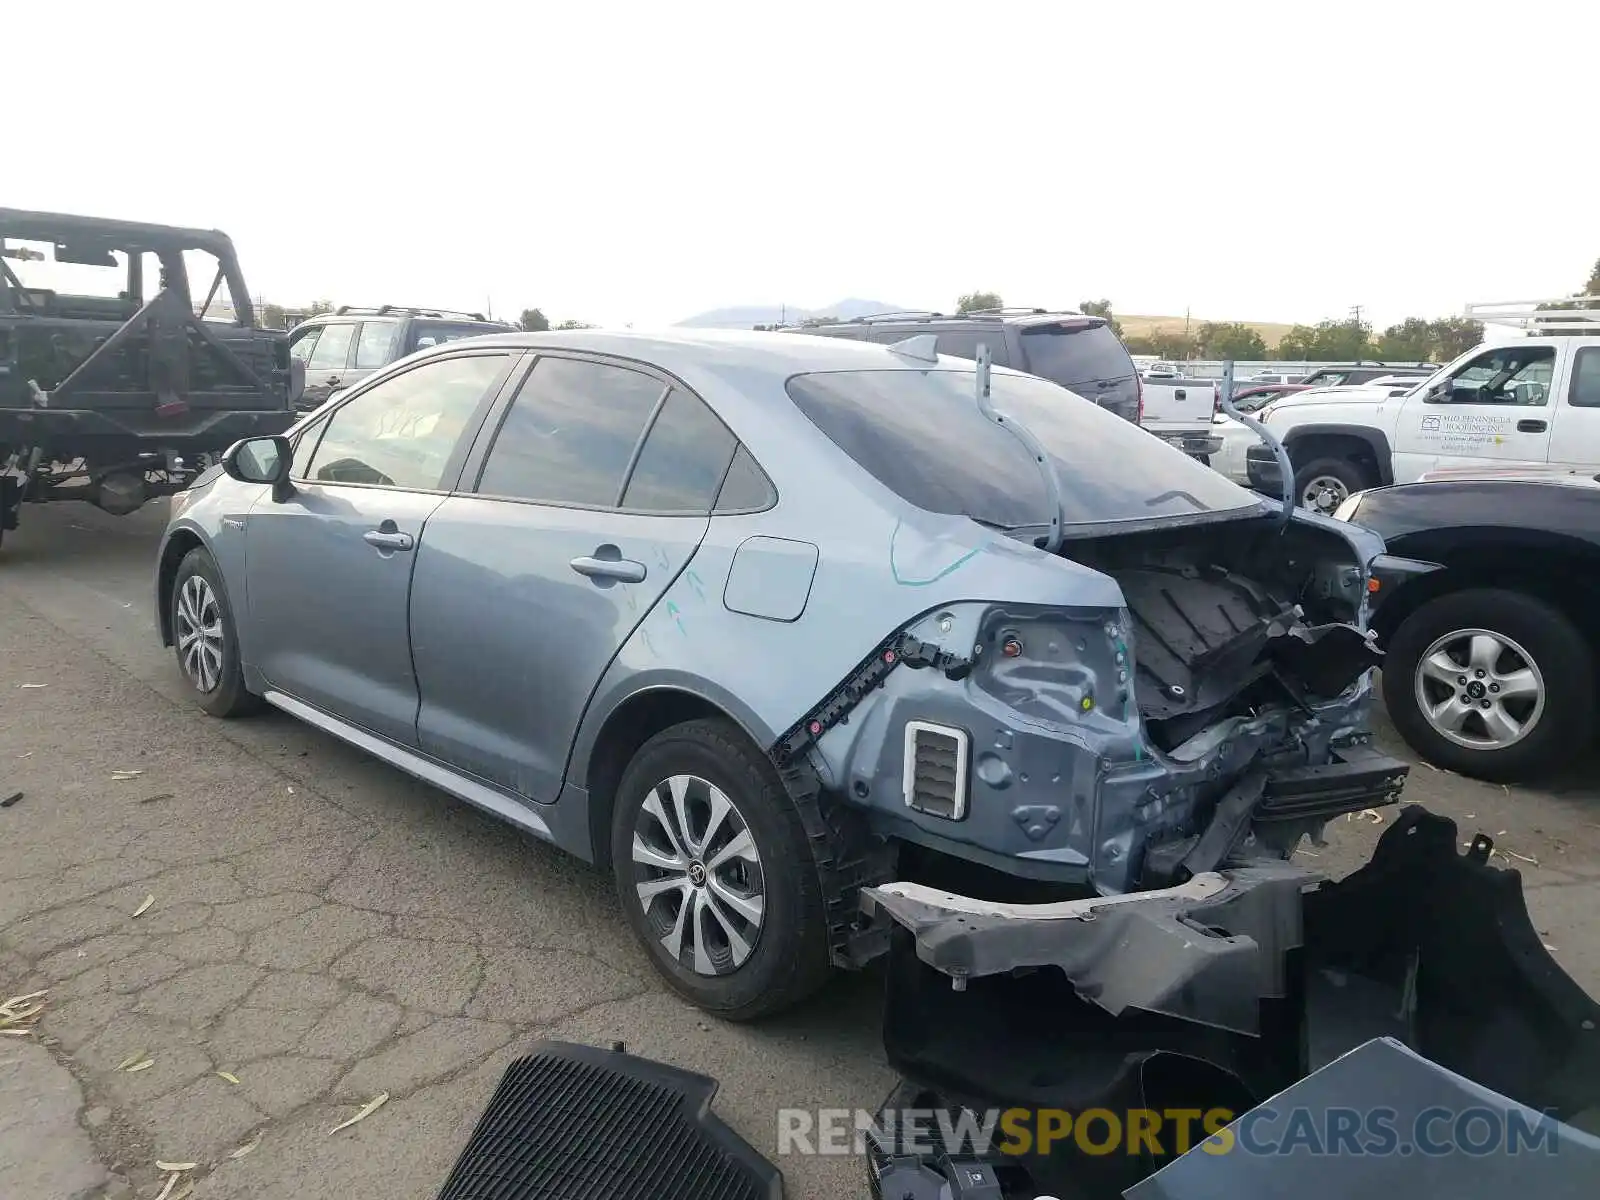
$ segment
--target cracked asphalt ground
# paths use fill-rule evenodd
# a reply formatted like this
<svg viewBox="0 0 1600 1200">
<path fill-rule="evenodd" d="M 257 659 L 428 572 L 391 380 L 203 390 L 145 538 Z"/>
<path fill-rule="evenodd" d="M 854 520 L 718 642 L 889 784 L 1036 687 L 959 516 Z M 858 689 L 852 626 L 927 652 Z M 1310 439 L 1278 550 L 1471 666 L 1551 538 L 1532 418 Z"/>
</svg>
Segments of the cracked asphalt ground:
<svg viewBox="0 0 1600 1200">
<path fill-rule="evenodd" d="M 588 868 L 278 713 L 237 723 L 210 720 L 185 701 L 174 667 L 154 635 L 148 577 L 165 504 L 122 519 L 76 504 L 31 509 L 0 551 L 0 798 L 21 790 L 23 799 L 0 812 L 0 997 L 49 989 L 36 1033 L 84 1090 L 78 1120 L 114 1180 L 106 1194 L 156 1195 L 164 1180 L 156 1161 L 192 1163 L 197 1199 L 350 1196 L 433 1198 L 508 1062 L 539 1037 L 612 1043 L 720 1078 L 717 1111 L 764 1153 L 774 1154 L 779 1107 L 874 1107 L 893 1082 L 879 1048 L 877 976 L 846 976 L 801 1011 L 755 1027 L 730 1025 L 702 1015 L 664 992 L 630 938 L 606 880 Z M 1560 961 L 1589 991 L 1600 993 L 1600 935 L 1590 921 L 1600 902 L 1600 808 L 1592 763 L 1555 791 L 1503 789 L 1416 767 L 1407 796 L 1494 837 L 1526 879 L 1535 920 Z M 847 1158 L 784 1158 L 788 1195 L 832 1199 L 865 1193 L 860 1163 Z M 1337 823 L 1313 863 L 1337 875 L 1362 861 L 1382 826 L 1359 819 Z M 328 1133 L 381 1092 L 390 1100 L 357 1126 Z"/>
</svg>

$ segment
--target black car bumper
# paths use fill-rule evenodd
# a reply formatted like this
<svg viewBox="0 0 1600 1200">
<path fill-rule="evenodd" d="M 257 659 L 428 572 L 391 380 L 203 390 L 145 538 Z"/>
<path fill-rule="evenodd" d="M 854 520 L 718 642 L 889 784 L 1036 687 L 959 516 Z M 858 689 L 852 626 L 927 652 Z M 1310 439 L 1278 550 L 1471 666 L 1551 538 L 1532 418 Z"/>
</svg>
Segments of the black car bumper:
<svg viewBox="0 0 1600 1200">
<path fill-rule="evenodd" d="M 1271 448 L 1263 445 L 1252 445 L 1246 449 L 1246 475 L 1252 488 L 1276 497 L 1281 496 L 1283 487 L 1282 474 L 1276 457 Z"/>
</svg>

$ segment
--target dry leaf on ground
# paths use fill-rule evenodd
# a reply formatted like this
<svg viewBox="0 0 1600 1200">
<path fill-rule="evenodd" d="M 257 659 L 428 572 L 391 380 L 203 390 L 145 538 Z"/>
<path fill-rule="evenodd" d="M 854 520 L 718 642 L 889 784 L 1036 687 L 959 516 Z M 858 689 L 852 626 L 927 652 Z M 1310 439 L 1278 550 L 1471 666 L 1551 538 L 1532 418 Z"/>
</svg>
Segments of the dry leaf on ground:
<svg viewBox="0 0 1600 1200">
<path fill-rule="evenodd" d="M 387 1093 L 381 1093 L 368 1103 L 355 1115 L 328 1131 L 330 1135 L 355 1124 L 365 1119 L 388 1101 L 389 1097 Z"/>
</svg>

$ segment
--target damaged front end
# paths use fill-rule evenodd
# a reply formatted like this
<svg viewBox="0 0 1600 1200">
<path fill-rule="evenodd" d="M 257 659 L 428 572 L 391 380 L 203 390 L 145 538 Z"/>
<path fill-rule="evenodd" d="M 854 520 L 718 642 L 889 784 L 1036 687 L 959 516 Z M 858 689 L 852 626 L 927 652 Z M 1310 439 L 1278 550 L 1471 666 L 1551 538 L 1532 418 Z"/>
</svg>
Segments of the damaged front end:
<svg viewBox="0 0 1600 1200">
<path fill-rule="evenodd" d="M 1529 920 L 1518 873 L 1489 865 L 1490 840 L 1480 836 L 1461 854 L 1455 824 L 1412 805 L 1386 830 L 1369 864 L 1336 883 L 1287 862 L 1250 864 L 1197 873 L 1165 890 L 1045 905 L 1000 905 L 899 882 L 863 891 L 863 908 L 894 926 L 884 1027 L 887 1056 L 906 1080 L 885 1105 L 883 1129 L 907 1109 L 974 1114 L 998 1111 L 1146 1114 L 1145 1122 L 1180 1112 L 1242 1114 L 1373 1038 L 1389 1038 L 1485 1088 L 1564 1121 L 1600 1104 L 1600 1007 L 1552 959 Z M 1038 1145 L 1014 1144 L 1004 1164 L 1038 1189 L 1062 1195 L 1115 1197 L 1189 1148 L 1154 1135 L 1121 1153 L 1085 1153 L 1085 1140 L 1063 1137 L 1041 1154 Z M 891 1140 L 879 1143 L 878 1167 L 901 1153 Z M 1385 1104 L 1385 1093 L 1361 1097 L 1367 1107 Z"/>
</svg>

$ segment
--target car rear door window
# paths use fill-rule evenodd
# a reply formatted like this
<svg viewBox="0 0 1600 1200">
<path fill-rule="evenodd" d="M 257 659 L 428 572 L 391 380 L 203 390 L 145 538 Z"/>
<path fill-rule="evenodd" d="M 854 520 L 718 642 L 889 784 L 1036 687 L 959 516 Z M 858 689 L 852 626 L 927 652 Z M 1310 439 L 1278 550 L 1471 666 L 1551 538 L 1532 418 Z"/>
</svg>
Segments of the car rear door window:
<svg viewBox="0 0 1600 1200">
<path fill-rule="evenodd" d="M 306 478 L 312 482 L 366 485 L 437 491 L 449 485 L 443 475 L 466 435 L 476 428 L 476 416 L 510 360 L 508 355 L 476 355 L 430 361 L 387 378 L 354 396 L 327 418 L 324 435 L 313 454 Z"/>
<path fill-rule="evenodd" d="M 667 387 L 659 379 L 632 369 L 593 361 L 541 356 L 504 417 L 475 488 L 480 494 L 539 502 L 594 507 L 617 506 L 627 470 L 646 425 Z"/>
<path fill-rule="evenodd" d="M 742 444 L 738 449 L 721 485 L 714 511 L 718 513 L 744 513 L 761 511 L 775 504 L 777 499 L 776 490 L 764 471 Z"/>
<path fill-rule="evenodd" d="M 307 363 L 308 369 L 317 370 L 331 370 L 345 367 L 348 361 L 356 327 L 352 322 L 325 325 Z"/>
<path fill-rule="evenodd" d="M 1137 373 L 1128 351 L 1109 325 L 1102 321 L 1085 321 L 1081 319 L 1025 326 L 1021 330 L 1022 362 L 1020 369 L 1070 388 L 1078 384 L 1128 378 Z"/>
<path fill-rule="evenodd" d="M 938 334 L 936 344 L 937 353 L 976 361 L 979 345 L 987 345 L 991 353 L 991 361 L 996 365 L 1005 366 L 1010 365 L 1007 361 L 1004 330 L 997 328 L 979 330 L 946 331 Z"/>
<path fill-rule="evenodd" d="M 1578 348 L 1574 361 L 1569 403 L 1575 407 L 1600 407 L 1600 346 Z"/>
<path fill-rule="evenodd" d="M 702 514 L 710 512 L 735 450 L 736 438 L 703 402 L 678 387 L 670 391 L 647 436 L 624 493 L 622 505 L 625 509 L 670 513 Z"/>
<path fill-rule="evenodd" d="M 358 369 L 373 369 L 386 365 L 397 357 L 396 350 L 400 328 L 399 324 L 393 321 L 369 322 L 361 324 L 354 367 Z"/>
</svg>

